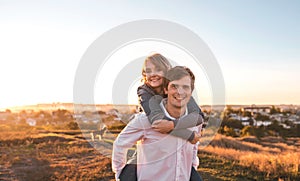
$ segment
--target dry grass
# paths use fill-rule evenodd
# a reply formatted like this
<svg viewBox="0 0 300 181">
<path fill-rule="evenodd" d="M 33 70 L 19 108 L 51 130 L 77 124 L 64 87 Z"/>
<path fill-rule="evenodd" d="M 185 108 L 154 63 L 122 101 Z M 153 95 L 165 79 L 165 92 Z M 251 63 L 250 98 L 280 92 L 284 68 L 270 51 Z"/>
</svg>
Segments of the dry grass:
<svg viewBox="0 0 300 181">
<path fill-rule="evenodd" d="M 206 147 L 201 149 L 201 151 L 207 153 L 221 157 L 233 161 L 234 163 L 245 167 L 258 172 L 264 172 L 266 179 L 270 177 L 275 178 L 283 177 L 292 179 L 297 178 L 299 179 L 300 151 L 300 147 L 292 145 L 288 145 L 286 142 L 282 142 L 283 140 L 276 141 L 277 138 L 270 138 L 263 140 L 259 141 L 252 137 L 240 139 L 222 136 L 223 135 L 217 135 L 210 145 Z"/>
<path fill-rule="evenodd" d="M 0 151 L 1 156 L 0 165 L 0 180 L 112 180 L 114 175 L 111 171 L 111 163 L 110 158 L 106 157 L 101 154 L 84 139 L 80 139 L 78 135 L 71 135 L 52 133 L 41 133 L 32 131 L 26 132 L 6 132 L 0 135 L 1 144 Z"/>
<path fill-rule="evenodd" d="M 114 176 L 111 170 L 111 159 L 108 157 L 111 153 L 111 147 L 112 141 L 117 134 L 107 134 L 104 140 L 104 144 L 95 143 L 96 150 L 85 138 L 89 136 L 88 132 L 74 131 L 50 131 L 31 129 L 20 131 L 10 129 L 10 131 L 0 131 L 0 180 L 105 180 L 113 180 Z M 199 156 L 201 161 L 199 171 L 205 180 L 277 180 L 283 178 L 286 180 L 299 180 L 300 150 L 300 138 L 293 138 L 286 140 L 271 137 L 260 140 L 254 137 L 236 138 L 227 137 L 220 135 L 214 135 L 214 131 L 210 130 L 206 130 L 205 135 L 201 140 L 205 146 L 200 147 Z"/>
</svg>

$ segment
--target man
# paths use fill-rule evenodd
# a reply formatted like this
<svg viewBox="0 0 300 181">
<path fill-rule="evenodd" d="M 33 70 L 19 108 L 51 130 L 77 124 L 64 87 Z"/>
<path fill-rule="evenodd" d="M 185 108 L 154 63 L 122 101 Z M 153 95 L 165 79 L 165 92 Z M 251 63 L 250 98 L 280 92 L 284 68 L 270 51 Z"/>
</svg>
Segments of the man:
<svg viewBox="0 0 300 181">
<path fill-rule="evenodd" d="M 175 180 L 186 181 L 190 180 L 192 167 L 197 168 L 199 164 L 199 161 L 197 156 L 198 144 L 192 144 L 186 140 L 167 134 L 163 134 L 156 131 L 151 126 L 146 115 L 142 113 L 136 116 L 123 130 L 115 141 L 113 147 L 112 164 L 112 168 L 116 175 L 117 180 L 126 163 L 127 151 L 129 148 L 137 142 L 137 176 L 138 180 L 148 181 L 157 180 L 165 181 L 166 180 Z M 178 66 L 169 70 L 166 75 L 166 79 L 164 82 L 164 90 L 168 97 L 161 102 L 161 106 L 166 116 L 167 116 L 171 119 L 178 119 L 188 114 L 187 109 L 187 104 L 192 94 L 195 78 L 192 72 L 187 68 Z M 200 126 L 190 128 L 198 134 L 202 128 Z"/>
</svg>

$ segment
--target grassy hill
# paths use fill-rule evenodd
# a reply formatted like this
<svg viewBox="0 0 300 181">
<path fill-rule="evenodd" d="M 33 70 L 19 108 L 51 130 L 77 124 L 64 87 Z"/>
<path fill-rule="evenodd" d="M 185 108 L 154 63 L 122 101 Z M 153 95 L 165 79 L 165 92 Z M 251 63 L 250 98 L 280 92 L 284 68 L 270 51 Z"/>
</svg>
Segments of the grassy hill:
<svg viewBox="0 0 300 181">
<path fill-rule="evenodd" d="M 107 134 L 102 141 L 89 142 L 89 132 L 85 131 L 47 131 L 43 130 L 7 131 L 2 130 L 0 134 L 0 180 L 103 180 L 105 181 L 114 180 L 114 175 L 111 170 L 111 162 L 110 158 L 111 150 L 111 142 L 115 135 Z M 198 169 L 204 180 L 300 180 L 299 172 L 300 158 L 300 138 L 285 139 L 270 137 L 259 140 L 253 137 L 239 138 L 233 138 L 220 135 L 216 135 L 212 142 L 208 145 L 199 149 L 200 166 Z"/>
</svg>

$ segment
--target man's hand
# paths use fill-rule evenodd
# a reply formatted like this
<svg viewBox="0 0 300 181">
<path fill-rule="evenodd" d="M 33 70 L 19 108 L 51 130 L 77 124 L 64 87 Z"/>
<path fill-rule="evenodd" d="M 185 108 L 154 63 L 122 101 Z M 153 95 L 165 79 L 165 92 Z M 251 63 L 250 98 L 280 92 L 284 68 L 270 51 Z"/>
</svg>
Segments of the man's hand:
<svg viewBox="0 0 300 181">
<path fill-rule="evenodd" d="M 154 130 L 164 134 L 168 133 L 174 129 L 174 123 L 172 121 L 164 120 L 157 120 L 153 122 L 152 127 Z"/>
<path fill-rule="evenodd" d="M 202 135 L 197 134 L 199 133 L 194 132 L 195 135 L 193 140 L 190 141 L 191 144 L 195 144 L 200 140 L 201 136 Z"/>
</svg>

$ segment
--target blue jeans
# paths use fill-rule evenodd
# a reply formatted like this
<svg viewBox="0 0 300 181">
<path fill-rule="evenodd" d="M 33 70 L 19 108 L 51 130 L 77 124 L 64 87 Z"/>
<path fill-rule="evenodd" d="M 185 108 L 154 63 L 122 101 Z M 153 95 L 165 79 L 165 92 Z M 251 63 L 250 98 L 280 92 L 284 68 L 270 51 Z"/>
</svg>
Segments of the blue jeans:
<svg viewBox="0 0 300 181">
<path fill-rule="evenodd" d="M 200 175 L 195 169 L 196 168 L 192 167 L 190 179 L 190 181 L 203 181 Z"/>
<path fill-rule="evenodd" d="M 124 168 L 123 168 L 119 177 L 120 181 L 137 181 L 137 175 L 136 171 L 137 169 L 137 165 L 135 164 L 126 164 Z"/>
<path fill-rule="evenodd" d="M 119 177 L 120 181 L 137 181 L 136 166 L 136 164 L 125 164 L 127 165 L 123 168 Z M 190 181 L 202 181 L 202 179 L 198 172 L 196 171 L 194 167 L 192 167 Z"/>
</svg>

